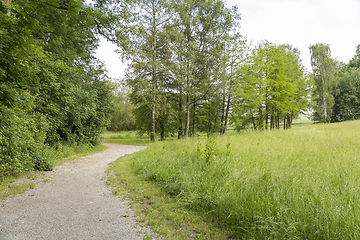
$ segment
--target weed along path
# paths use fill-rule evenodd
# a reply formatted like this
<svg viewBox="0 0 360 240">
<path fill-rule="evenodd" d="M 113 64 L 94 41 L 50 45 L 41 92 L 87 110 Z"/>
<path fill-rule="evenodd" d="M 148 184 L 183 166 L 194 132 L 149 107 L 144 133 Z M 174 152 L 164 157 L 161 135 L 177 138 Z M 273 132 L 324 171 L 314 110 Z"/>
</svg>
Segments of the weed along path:
<svg viewBox="0 0 360 240">
<path fill-rule="evenodd" d="M 126 154 L 130 154 L 140 150 L 144 147 L 104 143 L 109 148 L 103 152 L 70 161 L 56 167 L 54 171 L 47 173 L 44 179 L 37 184 L 36 188 L 19 195 L 11 196 L 4 200 L 0 200 L 0 239 L 116 239 L 142 239 L 150 230 L 136 225 L 132 212 L 125 202 L 119 198 L 111 195 L 111 190 L 107 187 L 102 179 L 109 163 Z"/>
</svg>

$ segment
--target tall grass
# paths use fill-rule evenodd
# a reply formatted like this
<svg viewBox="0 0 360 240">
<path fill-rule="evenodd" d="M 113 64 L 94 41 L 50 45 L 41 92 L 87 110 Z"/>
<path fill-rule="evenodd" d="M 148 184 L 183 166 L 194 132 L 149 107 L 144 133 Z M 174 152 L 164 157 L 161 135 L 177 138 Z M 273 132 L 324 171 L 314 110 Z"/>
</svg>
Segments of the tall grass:
<svg viewBox="0 0 360 240">
<path fill-rule="evenodd" d="M 155 182 L 167 193 L 175 198 L 184 206 L 212 220 L 235 238 L 256 239 L 360 239 L 360 140 L 358 136 L 360 129 L 360 121 L 324 125 L 320 124 L 303 126 L 288 131 L 246 132 L 228 137 L 221 137 L 210 139 L 191 139 L 176 141 L 160 142 L 149 146 L 147 150 L 137 153 L 132 165 L 135 172 L 147 180 Z"/>
</svg>

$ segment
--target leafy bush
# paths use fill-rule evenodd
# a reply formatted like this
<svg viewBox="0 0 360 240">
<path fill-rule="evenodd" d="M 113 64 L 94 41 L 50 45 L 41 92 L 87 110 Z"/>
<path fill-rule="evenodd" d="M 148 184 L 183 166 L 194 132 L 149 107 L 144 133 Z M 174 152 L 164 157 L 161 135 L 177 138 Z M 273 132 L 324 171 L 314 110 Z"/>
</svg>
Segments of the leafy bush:
<svg viewBox="0 0 360 240">
<path fill-rule="evenodd" d="M 51 170 L 52 166 L 49 159 L 49 148 L 44 145 L 45 138 L 48 125 L 44 117 L 39 114 L 33 113 L 27 113 L 6 108 L 5 106 L 0 109 L 0 117 L 1 121 L 0 128 L 0 175 L 5 175 L 18 174 L 32 170 Z"/>
</svg>

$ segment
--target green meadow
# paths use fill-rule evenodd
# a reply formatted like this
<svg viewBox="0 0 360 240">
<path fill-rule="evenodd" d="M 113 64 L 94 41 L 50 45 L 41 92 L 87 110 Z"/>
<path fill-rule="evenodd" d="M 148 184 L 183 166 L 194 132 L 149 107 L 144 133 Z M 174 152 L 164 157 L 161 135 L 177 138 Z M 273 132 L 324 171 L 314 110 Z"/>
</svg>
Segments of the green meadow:
<svg viewBox="0 0 360 240">
<path fill-rule="evenodd" d="M 147 135 L 139 136 L 136 131 L 129 131 L 113 132 L 109 131 L 104 133 L 101 136 L 103 142 L 114 143 L 118 144 L 131 145 L 135 145 L 139 146 L 144 145 L 144 146 L 149 144 L 150 142 L 149 138 Z"/>
<path fill-rule="evenodd" d="M 111 168 L 119 178 L 125 162 L 128 162 L 128 169 L 133 175 L 151 183 L 177 203 L 179 208 L 201 217 L 206 222 L 232 239 L 360 239 L 360 137 L 360 120 L 340 123 L 328 124 L 310 124 L 295 127 L 289 130 L 257 131 L 246 131 L 234 134 L 206 139 L 192 138 L 176 141 L 166 141 L 148 145 L 148 149 L 116 161 Z M 199 233 L 202 239 L 213 239 L 208 235 Z M 122 180 L 118 185 L 126 185 L 126 180 Z"/>
</svg>

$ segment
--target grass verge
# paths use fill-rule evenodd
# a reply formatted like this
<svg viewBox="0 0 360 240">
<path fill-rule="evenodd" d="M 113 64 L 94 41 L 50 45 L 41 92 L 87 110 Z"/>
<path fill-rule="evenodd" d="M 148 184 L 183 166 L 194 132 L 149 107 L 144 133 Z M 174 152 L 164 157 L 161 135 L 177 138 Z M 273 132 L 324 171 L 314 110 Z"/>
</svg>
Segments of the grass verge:
<svg viewBox="0 0 360 240">
<path fill-rule="evenodd" d="M 176 240 L 189 239 L 208 239 L 221 240 L 229 238 L 226 234 L 215 227 L 211 221 L 208 221 L 195 213 L 184 208 L 173 198 L 162 191 L 161 187 L 151 182 L 145 180 L 140 176 L 134 174 L 132 166 L 133 160 L 138 157 L 138 153 L 125 156 L 110 164 L 108 171 L 108 182 L 112 187 L 112 191 L 114 195 L 118 195 L 131 200 L 130 204 L 136 212 L 138 222 L 150 226 L 153 231 L 159 234 L 165 239 L 172 239 Z"/>
<path fill-rule="evenodd" d="M 39 179 L 43 181 L 47 181 L 47 179 L 42 172 L 28 172 L 21 175 L 15 176 L 7 176 L 1 178 L 0 187 L 0 198 L 4 199 L 11 195 L 15 195 L 26 191 L 30 188 L 32 189 L 36 187 L 35 180 Z M 103 145 L 98 145 L 94 147 L 91 147 L 87 145 L 81 145 L 77 146 L 59 146 L 57 151 L 54 151 L 52 155 L 52 163 L 55 165 L 59 165 L 67 161 L 70 161 L 86 155 L 92 154 L 103 151 L 107 149 L 107 147 Z"/>
</svg>

